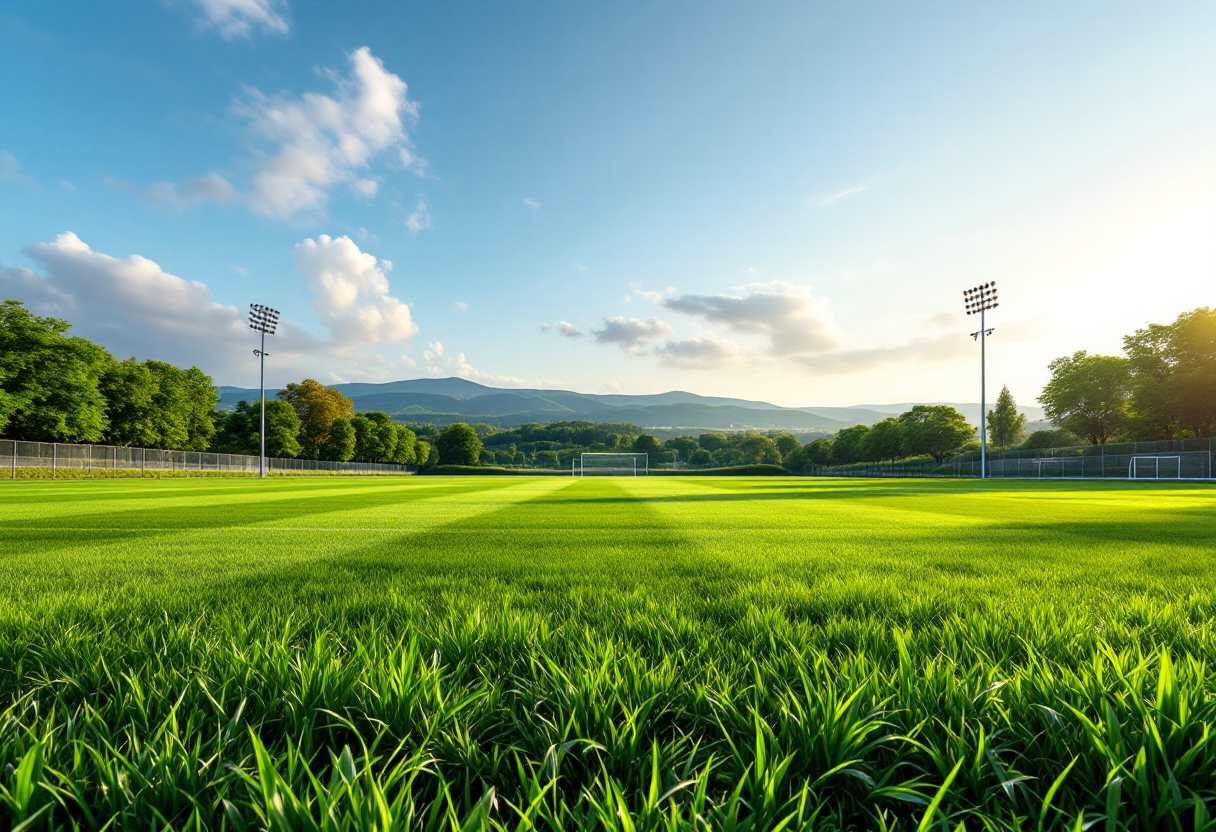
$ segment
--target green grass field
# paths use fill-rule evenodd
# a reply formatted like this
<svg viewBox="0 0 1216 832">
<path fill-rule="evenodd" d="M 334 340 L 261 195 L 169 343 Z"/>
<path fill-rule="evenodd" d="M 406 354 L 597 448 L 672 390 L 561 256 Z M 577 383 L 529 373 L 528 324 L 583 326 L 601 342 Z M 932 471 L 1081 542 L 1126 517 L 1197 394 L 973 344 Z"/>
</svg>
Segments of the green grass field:
<svg viewBox="0 0 1216 832">
<path fill-rule="evenodd" d="M 892 828 L 1209 829 L 1216 811 L 1216 489 L 1184 484 L 685 478 L 629 480 L 425 478 L 0 482 L 0 827 L 110 829 L 888 829 Z"/>
</svg>

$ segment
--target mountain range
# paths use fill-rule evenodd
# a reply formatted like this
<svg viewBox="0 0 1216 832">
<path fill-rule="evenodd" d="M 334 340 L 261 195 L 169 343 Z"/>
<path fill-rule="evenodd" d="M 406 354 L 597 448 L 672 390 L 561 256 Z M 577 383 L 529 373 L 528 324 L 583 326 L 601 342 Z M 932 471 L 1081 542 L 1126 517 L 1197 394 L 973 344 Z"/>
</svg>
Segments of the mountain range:
<svg viewBox="0 0 1216 832">
<path fill-rule="evenodd" d="M 353 401 L 356 412 L 384 411 L 398 421 L 444 424 L 457 421 L 489 423 L 509 428 L 523 424 L 574 420 L 627 423 L 653 429 L 775 429 L 829 432 L 857 424 L 871 424 L 910 409 L 914 403 L 860 405 L 848 407 L 784 407 L 761 401 L 700 395 L 681 391 L 641 395 L 613 394 L 587 394 L 564 390 L 495 388 L 457 377 L 412 379 L 378 384 L 354 383 L 331 385 Z M 220 409 L 232 409 L 239 400 L 255 401 L 259 395 L 258 389 L 220 387 Z M 951 404 L 973 423 L 979 423 L 979 403 L 927 402 L 923 404 Z M 1021 411 L 1034 423 L 1044 419 L 1041 407 L 1021 407 Z"/>
</svg>

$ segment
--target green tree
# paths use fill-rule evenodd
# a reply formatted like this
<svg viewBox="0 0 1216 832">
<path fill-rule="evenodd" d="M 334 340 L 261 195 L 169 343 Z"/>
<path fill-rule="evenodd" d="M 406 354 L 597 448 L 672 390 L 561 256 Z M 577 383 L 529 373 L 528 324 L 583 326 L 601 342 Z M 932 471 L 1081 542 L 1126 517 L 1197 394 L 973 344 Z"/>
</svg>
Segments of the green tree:
<svg viewBox="0 0 1216 832">
<path fill-rule="evenodd" d="M 351 417 L 350 422 L 355 434 L 355 446 L 353 458 L 355 461 L 366 462 L 376 461 L 383 452 L 379 439 L 379 435 L 375 424 L 363 413 L 356 413 Z"/>
<path fill-rule="evenodd" d="M 421 468 L 431 468 L 438 464 L 438 454 L 430 443 L 426 441 L 418 440 L 415 447 L 416 457 L 416 464 Z"/>
<path fill-rule="evenodd" d="M 638 453 L 644 453 L 657 457 L 663 450 L 662 446 L 656 438 L 647 434 L 642 434 L 634 440 L 632 448 L 633 452 Z"/>
<path fill-rule="evenodd" d="M 1021 442 L 1025 435 L 1026 417 L 1019 412 L 1014 398 L 1006 385 L 998 396 L 995 408 L 988 413 L 988 430 L 991 442 L 1002 450 Z"/>
<path fill-rule="evenodd" d="M 67 442 L 100 442 L 108 425 L 104 398 L 100 389 L 101 375 L 114 360 L 103 348 L 84 339 L 66 336 L 71 325 L 59 319 L 34 316 L 17 301 L 7 300 L 0 304 L 0 433 L 7 437 L 31 440 Z"/>
<path fill-rule="evenodd" d="M 666 451 L 673 451 L 677 453 L 679 459 L 683 460 L 687 460 L 692 453 L 699 448 L 697 441 L 690 437 L 682 436 L 678 436 L 668 440 L 662 444 Z"/>
<path fill-rule="evenodd" d="M 834 444 L 832 440 L 822 437 L 814 440 L 805 447 L 806 459 L 810 464 L 824 466 L 833 464 L 835 460 L 833 455 L 834 451 Z"/>
<path fill-rule="evenodd" d="M 1138 437 L 1149 439 L 1172 438 L 1177 435 L 1210 436 L 1216 434 L 1216 310 L 1203 307 L 1182 314 L 1170 325 L 1153 324 L 1124 338 L 1124 352 L 1128 362 L 1132 398 L 1129 425 Z"/>
<path fill-rule="evenodd" d="M 865 425 L 857 425 L 839 430 L 833 443 L 833 459 L 838 464 L 849 464 L 863 461 L 862 441 L 870 429 Z"/>
<path fill-rule="evenodd" d="M 355 431 L 350 419 L 339 417 L 332 421 L 328 430 L 325 443 L 321 446 L 319 458 L 323 460 L 342 462 L 350 460 L 354 454 L 356 439 Z"/>
<path fill-rule="evenodd" d="M 1050 449 L 1076 446 L 1080 443 L 1080 439 L 1069 431 L 1061 430 L 1040 430 L 1032 432 L 1024 441 L 1020 447 L 1024 449 Z"/>
<path fill-rule="evenodd" d="M 738 450 L 742 464 L 780 464 L 781 456 L 777 446 L 771 438 L 758 434 L 749 434 L 738 444 Z"/>
<path fill-rule="evenodd" d="M 341 418 L 348 421 L 353 415 L 353 402 L 335 389 L 326 387 L 313 379 L 306 379 L 299 383 L 291 383 L 278 393 L 279 397 L 292 405 L 300 419 L 301 425 L 300 442 L 303 448 L 303 457 L 312 459 L 321 458 L 321 449 L 329 440 L 329 431 L 335 419 Z"/>
<path fill-rule="evenodd" d="M 559 463 L 557 452 L 550 450 L 546 451 L 537 451 L 535 455 L 535 462 L 537 467 L 550 469 L 554 469 L 558 467 Z"/>
<path fill-rule="evenodd" d="M 230 413 L 219 414 L 216 420 L 217 430 L 214 439 L 214 449 L 223 453 L 257 455 L 259 448 L 260 402 L 251 403 L 241 400 Z M 267 401 L 266 414 L 266 426 L 267 430 L 266 447 L 267 457 L 296 458 L 302 449 L 298 439 L 301 421 L 289 403 L 277 399 Z"/>
<path fill-rule="evenodd" d="M 700 447 L 711 452 L 711 453 L 727 446 L 729 441 L 726 436 L 720 433 L 714 433 L 712 432 L 699 435 L 698 442 Z"/>
<path fill-rule="evenodd" d="M 458 422 L 448 425 L 440 435 L 437 444 L 439 457 L 444 465 L 466 465 L 473 466 L 478 465 L 483 444 L 475 430 L 467 424 Z"/>
<path fill-rule="evenodd" d="M 108 365 L 99 380 L 99 389 L 106 402 L 106 408 L 109 424 L 105 440 L 111 444 L 148 448 L 166 448 L 162 441 L 163 433 L 159 426 L 154 404 L 156 382 L 149 367 L 132 358 Z"/>
<path fill-rule="evenodd" d="M 206 450 L 215 432 L 212 414 L 219 397 L 210 377 L 196 368 L 184 371 L 170 364 L 157 361 L 147 361 L 141 364 L 133 358 L 109 364 L 98 385 L 106 399 L 109 427 L 106 439 L 112 444 L 176 450 Z"/>
<path fill-rule="evenodd" d="M 709 465 L 712 461 L 712 457 L 711 453 L 703 448 L 699 448 L 691 453 L 688 459 L 688 463 L 693 466 L 702 467 Z"/>
<path fill-rule="evenodd" d="M 894 460 L 900 457 L 902 453 L 904 439 L 903 434 L 903 426 L 897 418 L 889 417 L 878 422 L 863 436 L 860 445 L 864 461 L 875 462 Z"/>
<path fill-rule="evenodd" d="M 395 425 L 396 435 L 396 440 L 391 461 L 396 464 L 410 466 L 416 465 L 418 461 L 417 452 L 417 437 L 411 429 L 402 425 Z"/>
<path fill-rule="evenodd" d="M 790 434 L 786 433 L 778 436 L 775 440 L 776 447 L 780 455 L 783 460 L 792 453 L 800 449 L 802 446 L 798 439 Z"/>
<path fill-rule="evenodd" d="M 907 456 L 928 455 L 938 462 L 958 450 L 974 436 L 975 430 L 957 410 L 947 405 L 918 405 L 899 416 L 904 438 L 903 451 Z"/>
<path fill-rule="evenodd" d="M 1128 360 L 1114 356 L 1089 355 L 1084 350 L 1055 360 L 1048 365 L 1052 375 L 1039 398 L 1047 416 L 1054 424 L 1088 440 L 1093 445 L 1103 444 L 1121 432 L 1127 422 L 1130 393 Z"/>
</svg>

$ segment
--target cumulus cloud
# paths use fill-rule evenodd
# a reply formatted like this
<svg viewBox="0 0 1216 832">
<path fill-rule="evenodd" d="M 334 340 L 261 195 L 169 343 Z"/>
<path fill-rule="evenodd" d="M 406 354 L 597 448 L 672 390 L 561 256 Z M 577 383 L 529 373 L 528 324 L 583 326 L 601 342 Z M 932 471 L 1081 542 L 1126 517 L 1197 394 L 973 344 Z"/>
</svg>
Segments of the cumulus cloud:
<svg viewBox="0 0 1216 832">
<path fill-rule="evenodd" d="M 582 337 L 585 334 L 572 324 L 565 321 L 559 321 L 555 323 L 542 323 L 541 327 L 542 331 L 547 331 L 552 330 L 565 337 L 574 339 Z"/>
<path fill-rule="evenodd" d="M 315 309 L 336 342 L 396 343 L 406 341 L 419 331 L 412 320 L 409 306 L 390 294 L 390 285 L 386 273 L 392 265 L 362 251 L 349 237 L 331 238 L 321 234 L 316 240 L 306 239 L 295 247 L 296 269 L 308 282 L 315 295 Z"/>
<path fill-rule="evenodd" d="M 225 39 L 247 38 L 256 30 L 272 34 L 288 34 L 290 27 L 286 13 L 286 3 L 279 0 L 196 0 L 203 14 L 203 26 L 217 30 Z"/>
<path fill-rule="evenodd" d="M 831 319 L 825 304 L 812 296 L 807 289 L 784 283 L 777 282 L 741 288 L 749 291 L 743 295 L 684 295 L 663 300 L 666 308 L 726 326 L 730 330 L 741 334 L 762 336 L 768 340 L 768 352 L 774 356 L 786 356 L 827 351 L 836 346 L 837 341 Z"/>
<path fill-rule="evenodd" d="M 655 350 L 655 354 L 665 363 L 680 367 L 710 369 L 733 363 L 741 357 L 738 347 L 733 343 L 709 337 L 697 337 L 684 340 L 670 341 Z"/>
<path fill-rule="evenodd" d="M 523 200 L 523 204 L 528 207 L 532 208 L 536 210 L 540 210 L 541 206 L 539 202 L 530 198 L 526 198 Z"/>
<path fill-rule="evenodd" d="M 408 99 L 406 83 L 385 68 L 366 46 L 349 53 L 350 73 L 346 76 L 327 72 L 337 85 L 336 96 L 308 92 L 301 97 L 267 96 L 255 90 L 237 110 L 249 119 L 255 134 L 271 144 L 273 150 L 268 153 L 254 181 L 250 204 L 259 214 L 282 218 L 323 209 L 331 186 L 344 182 L 356 187 L 356 172 L 368 166 L 374 157 L 389 150 L 408 150 L 407 121 L 417 117 L 418 105 Z"/>
<path fill-rule="evenodd" d="M 35 312 L 66 318 L 73 324 L 73 333 L 101 343 L 119 357 L 155 358 L 184 366 L 198 365 L 209 372 L 227 372 L 240 364 L 251 349 L 244 318 L 237 308 L 213 302 L 207 285 L 170 274 L 154 261 L 135 255 L 120 259 L 94 251 L 74 233 L 60 234 L 53 243 L 41 243 L 24 249 L 25 254 L 40 265 L 44 278 L 25 268 L 0 271 L 0 287 L 4 296 L 23 301 Z M 286 324 L 276 347 L 292 341 L 289 352 L 307 351 L 316 346 L 307 335 Z"/>
<path fill-rule="evenodd" d="M 6 151 L 0 151 L 0 181 L 32 188 L 37 186 L 37 180 L 23 173 L 19 162 L 14 156 Z"/>
<path fill-rule="evenodd" d="M 112 187 L 139 195 L 153 205 L 180 208 L 201 202 L 227 203 L 241 201 L 262 216 L 283 219 L 322 215 L 334 186 L 345 185 L 360 198 L 375 198 L 381 181 L 365 171 L 377 159 L 395 150 L 403 166 L 421 169 L 426 165 L 410 152 L 407 125 L 417 118 L 419 105 L 409 100 L 407 85 L 364 46 L 348 54 L 350 68 L 346 76 L 330 69 L 321 73 L 336 84 L 335 94 L 306 93 L 298 97 L 283 95 L 269 96 L 253 88 L 234 107 L 235 113 L 248 121 L 252 141 L 254 175 L 251 187 L 245 192 L 214 172 L 179 183 L 159 182 L 145 188 L 119 180 L 108 180 Z M 274 7 L 261 0 L 228 1 L 229 6 Z"/>
<path fill-rule="evenodd" d="M 457 301 L 454 305 L 455 311 L 464 311 L 468 310 L 469 306 L 468 304 L 462 301 Z"/>
<path fill-rule="evenodd" d="M 411 234 L 416 234 L 423 230 L 428 230 L 432 228 L 432 219 L 428 209 L 424 201 L 420 201 L 413 212 L 408 216 L 405 223 Z"/>
<path fill-rule="evenodd" d="M 257 344 L 247 325 L 245 309 L 213 301 L 208 285 L 173 275 L 152 260 L 135 254 L 121 259 L 94 250 L 70 231 L 50 242 L 24 248 L 24 253 L 38 264 L 41 275 L 28 268 L 0 268 L 0 296 L 24 302 L 34 313 L 64 318 L 74 325 L 71 332 L 99 343 L 120 358 L 133 356 L 167 361 L 180 366 L 198 366 L 222 383 L 256 381 L 256 365 L 250 352 Z M 348 377 L 379 381 L 400 372 L 402 362 L 393 363 L 362 348 L 356 341 L 372 341 L 413 327 L 412 322 L 402 323 L 396 301 L 372 290 L 370 302 L 364 298 L 366 289 L 355 287 L 356 307 L 373 306 L 370 327 L 349 333 L 360 316 L 349 309 L 333 318 L 334 336 L 327 340 L 313 336 L 285 316 L 267 348 L 273 357 L 266 368 L 277 381 L 308 376 L 332 380 Z M 376 276 L 363 274 L 356 278 L 376 284 Z M 333 295 L 343 294 L 337 280 Z M 265 300 L 254 295 L 249 300 Z"/>
<path fill-rule="evenodd" d="M 463 353 L 459 353 L 455 356 L 447 355 L 440 340 L 430 341 L 422 356 L 427 363 L 426 370 L 434 376 L 454 376 L 484 384 L 519 387 L 525 384 L 521 379 L 508 376 L 497 376 L 481 372 L 470 365 Z"/>
<path fill-rule="evenodd" d="M 624 351 L 633 354 L 639 354 L 647 342 L 672 334 L 672 328 L 665 322 L 657 318 L 652 318 L 647 321 L 636 318 L 611 317 L 605 318 L 600 328 L 591 331 L 592 337 L 598 343 L 618 345 Z"/>
<path fill-rule="evenodd" d="M 225 178 L 213 172 L 199 177 L 184 180 L 180 185 L 165 181 L 153 183 L 145 189 L 124 180 L 112 178 L 106 179 L 106 184 L 114 189 L 137 196 L 154 207 L 181 209 L 200 203 L 229 204 L 238 202 L 241 198 L 236 188 Z"/>
</svg>

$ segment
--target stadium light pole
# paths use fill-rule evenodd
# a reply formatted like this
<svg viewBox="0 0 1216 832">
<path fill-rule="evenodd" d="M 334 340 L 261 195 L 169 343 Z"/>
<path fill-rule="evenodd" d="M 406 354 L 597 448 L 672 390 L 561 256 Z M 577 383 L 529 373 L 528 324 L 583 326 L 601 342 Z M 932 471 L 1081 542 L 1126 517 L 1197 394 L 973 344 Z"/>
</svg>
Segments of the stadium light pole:
<svg viewBox="0 0 1216 832">
<path fill-rule="evenodd" d="M 253 351 L 254 355 L 258 357 L 260 362 L 260 379 L 259 474 L 259 478 L 266 478 L 265 466 L 266 453 L 265 448 L 265 387 L 264 362 L 267 355 L 265 351 L 265 336 L 275 334 L 280 313 L 272 308 L 259 304 L 254 303 L 250 305 L 249 327 L 259 333 L 262 347 Z"/>
<path fill-rule="evenodd" d="M 981 348 L 981 479 L 986 478 L 986 377 L 986 335 L 993 333 L 993 328 L 987 328 L 985 315 L 986 311 L 997 307 L 997 293 L 995 280 L 963 292 L 966 311 L 967 315 L 980 314 L 981 324 L 979 331 L 971 334 L 974 340 L 979 340 Z"/>
</svg>

